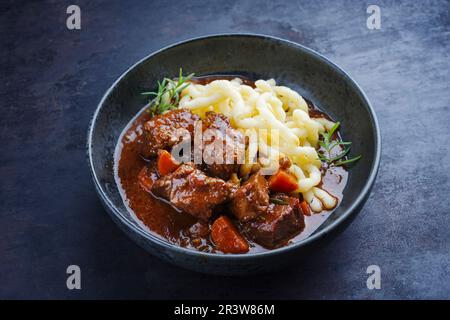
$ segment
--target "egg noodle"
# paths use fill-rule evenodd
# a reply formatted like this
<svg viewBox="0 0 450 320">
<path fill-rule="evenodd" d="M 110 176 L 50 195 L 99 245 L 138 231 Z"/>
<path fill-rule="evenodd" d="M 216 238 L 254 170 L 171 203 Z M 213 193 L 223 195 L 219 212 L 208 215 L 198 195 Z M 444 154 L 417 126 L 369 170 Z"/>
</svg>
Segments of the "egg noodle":
<svg viewBox="0 0 450 320">
<path fill-rule="evenodd" d="M 248 139 L 245 152 L 245 161 L 240 168 L 241 176 L 248 175 L 255 161 L 261 165 L 262 169 L 270 173 L 271 168 L 278 167 L 279 157 L 286 156 L 292 161 L 289 170 L 298 180 L 298 189 L 294 192 L 301 193 L 313 211 L 320 212 L 323 208 L 328 209 L 335 207 L 337 200 L 326 191 L 318 187 L 321 181 L 321 164 L 317 151 L 320 133 L 330 129 L 335 124 L 324 118 L 310 118 L 308 111 L 308 106 L 302 96 L 295 91 L 285 86 L 277 86 L 275 80 L 257 80 L 254 88 L 244 84 L 241 79 L 237 78 L 232 80 L 215 80 L 205 85 L 192 83 L 182 91 L 179 107 L 187 109 L 204 119 L 206 112 L 212 111 L 223 114 L 229 118 L 232 127 L 242 132 Z"/>
</svg>

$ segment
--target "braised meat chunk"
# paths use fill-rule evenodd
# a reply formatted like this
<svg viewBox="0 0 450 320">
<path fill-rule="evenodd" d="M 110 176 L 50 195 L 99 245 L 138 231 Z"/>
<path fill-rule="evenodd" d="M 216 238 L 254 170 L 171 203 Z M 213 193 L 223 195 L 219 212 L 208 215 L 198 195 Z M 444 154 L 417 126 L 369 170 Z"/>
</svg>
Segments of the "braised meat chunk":
<svg viewBox="0 0 450 320">
<path fill-rule="evenodd" d="M 244 226 L 245 234 L 256 242 L 264 247 L 271 249 L 277 247 L 285 241 L 299 233 L 304 229 L 304 218 L 300 210 L 299 199 L 280 194 L 276 194 L 275 198 L 287 204 L 280 204 L 270 203 L 266 212 L 255 219 L 245 223 Z"/>
<path fill-rule="evenodd" d="M 241 132 L 232 128 L 228 118 L 224 115 L 213 112 L 208 112 L 203 122 L 203 159 L 205 163 L 205 169 L 206 173 L 212 176 L 221 178 L 225 180 L 229 179 L 232 173 L 237 172 L 239 165 L 239 159 L 243 159 L 245 148 L 244 137 Z"/>
<path fill-rule="evenodd" d="M 175 109 L 161 115 L 155 116 L 144 124 L 144 134 L 146 141 L 145 145 L 142 151 L 142 156 L 149 158 L 157 155 L 159 149 L 166 149 L 171 147 L 187 138 L 192 138 L 195 122 L 201 119 L 198 116 L 185 109 Z"/>
<path fill-rule="evenodd" d="M 250 177 L 235 193 L 230 203 L 231 211 L 237 219 L 244 222 L 253 219 L 266 212 L 269 204 L 269 192 L 268 183 L 264 176 L 257 172 Z"/>
<path fill-rule="evenodd" d="M 218 205 L 228 200 L 233 192 L 235 187 L 230 183 L 225 182 L 221 179 L 206 176 L 201 170 L 195 168 L 191 163 L 186 164 L 182 164 L 177 170 L 162 177 L 153 183 L 152 188 L 152 192 L 156 195 L 168 200 L 173 206 L 200 219 L 205 220 L 211 217 L 213 209 Z"/>
</svg>

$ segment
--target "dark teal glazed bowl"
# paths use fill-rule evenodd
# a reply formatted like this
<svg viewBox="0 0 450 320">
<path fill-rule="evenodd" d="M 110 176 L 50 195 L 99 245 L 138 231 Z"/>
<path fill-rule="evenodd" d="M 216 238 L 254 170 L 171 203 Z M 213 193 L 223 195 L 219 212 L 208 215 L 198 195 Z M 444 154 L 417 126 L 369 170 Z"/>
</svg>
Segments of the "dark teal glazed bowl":
<svg viewBox="0 0 450 320">
<path fill-rule="evenodd" d="M 146 57 L 131 67 L 117 79 L 101 100 L 96 110 L 89 130 L 87 143 L 90 168 L 97 192 L 108 213 L 123 231 L 151 254 L 178 266 L 205 273 L 228 275 L 243 275 L 271 271 L 288 265 L 297 264 L 307 257 L 311 250 L 319 250 L 339 232 L 345 229 L 362 208 L 375 181 L 379 165 L 381 149 L 380 130 L 374 111 L 362 89 L 340 68 L 326 58 L 310 49 L 292 42 L 268 36 L 244 34 L 224 34 L 192 39 L 162 49 Z M 186 72 L 194 72 L 198 75 L 219 74 L 230 74 L 248 76 L 255 79 L 275 78 L 278 83 L 291 87 L 342 123 L 341 131 L 345 139 L 353 142 L 353 152 L 364 156 L 350 172 L 342 203 L 322 225 L 307 239 L 285 247 L 261 253 L 236 255 L 212 254 L 179 247 L 167 242 L 142 228 L 129 213 L 123 202 L 114 178 L 114 150 L 120 134 L 129 121 L 141 110 L 145 103 L 140 93 L 148 89 L 149 85 L 166 76 L 176 76 L 180 66 Z"/>
</svg>

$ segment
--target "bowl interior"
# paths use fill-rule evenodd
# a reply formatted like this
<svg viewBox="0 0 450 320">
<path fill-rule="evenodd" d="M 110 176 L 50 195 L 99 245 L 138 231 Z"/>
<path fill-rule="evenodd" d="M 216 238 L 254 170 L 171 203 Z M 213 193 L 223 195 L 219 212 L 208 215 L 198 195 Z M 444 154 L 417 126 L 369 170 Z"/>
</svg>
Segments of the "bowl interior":
<svg viewBox="0 0 450 320">
<path fill-rule="evenodd" d="M 90 144 L 92 169 L 98 181 L 100 191 L 127 221 L 142 228 L 129 213 L 122 200 L 114 178 L 114 151 L 121 132 L 127 124 L 146 103 L 146 99 L 140 93 L 153 88 L 156 81 L 166 76 L 176 76 L 181 66 L 185 74 L 193 72 L 197 75 L 220 74 L 233 74 L 265 79 L 274 78 L 278 84 L 289 86 L 314 103 L 336 120 L 341 121 L 341 132 L 345 140 L 353 141 L 352 153 L 364 155 L 360 162 L 350 170 L 348 182 L 342 203 L 318 230 L 328 228 L 353 204 L 369 178 L 376 159 L 377 138 L 375 124 L 366 100 L 362 93 L 348 76 L 326 60 L 309 50 L 297 45 L 277 39 L 257 36 L 232 35 L 212 37 L 188 41 L 168 48 L 144 59 L 129 70 L 108 91 L 101 103 L 92 123 Z"/>
</svg>

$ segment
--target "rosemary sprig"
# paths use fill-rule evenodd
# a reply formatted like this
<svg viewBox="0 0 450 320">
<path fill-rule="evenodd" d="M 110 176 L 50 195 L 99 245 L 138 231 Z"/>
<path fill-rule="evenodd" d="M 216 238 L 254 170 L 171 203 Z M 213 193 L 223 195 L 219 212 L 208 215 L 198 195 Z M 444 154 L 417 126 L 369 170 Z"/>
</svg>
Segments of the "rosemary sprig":
<svg viewBox="0 0 450 320">
<path fill-rule="evenodd" d="M 180 95 L 183 90 L 190 85 L 189 80 L 194 76 L 194 72 L 186 76 L 183 76 L 182 69 L 180 67 L 178 79 L 174 80 L 173 79 L 165 78 L 160 82 L 160 81 L 157 82 L 158 86 L 157 92 L 144 92 L 140 94 L 144 95 L 153 96 L 155 97 L 150 101 L 150 106 L 149 111 L 153 117 L 155 114 L 161 114 L 169 110 L 177 108 L 180 99 Z"/>
<path fill-rule="evenodd" d="M 272 203 L 280 205 L 287 205 L 290 203 L 286 201 L 281 199 L 273 198 L 269 198 L 269 201 Z"/>
<path fill-rule="evenodd" d="M 345 159 L 345 156 L 350 152 L 352 142 L 348 142 L 342 141 L 338 139 L 333 139 L 333 135 L 340 126 L 340 122 L 336 122 L 331 129 L 327 132 L 321 134 L 322 140 L 318 143 L 323 149 L 325 151 L 319 152 L 319 159 L 324 162 L 331 166 L 341 166 L 347 164 L 353 163 L 361 159 L 361 155 L 349 159 Z M 332 156 L 332 150 L 338 146 L 343 147 L 343 149 L 340 153 L 333 157 Z"/>
</svg>

